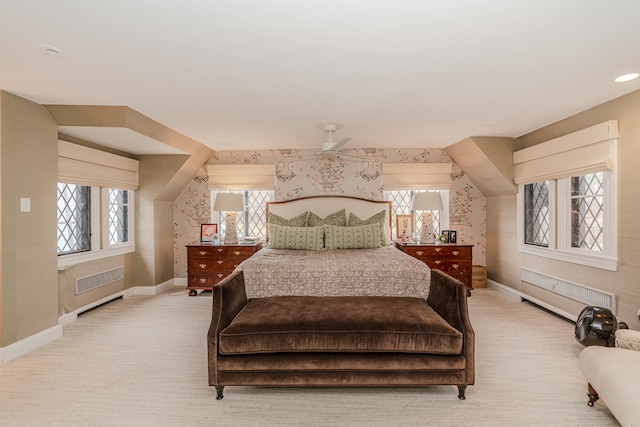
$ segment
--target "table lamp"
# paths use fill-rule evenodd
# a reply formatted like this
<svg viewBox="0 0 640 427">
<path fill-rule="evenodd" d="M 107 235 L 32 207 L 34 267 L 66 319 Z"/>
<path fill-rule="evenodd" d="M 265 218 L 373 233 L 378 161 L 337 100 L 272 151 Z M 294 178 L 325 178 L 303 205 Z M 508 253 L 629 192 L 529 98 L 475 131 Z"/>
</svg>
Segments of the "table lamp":
<svg viewBox="0 0 640 427">
<path fill-rule="evenodd" d="M 238 244 L 238 237 L 236 222 L 236 211 L 244 211 L 244 196 L 240 193 L 217 193 L 214 205 L 214 210 L 222 212 L 225 212 L 226 229 L 224 241 L 225 244 Z"/>
<path fill-rule="evenodd" d="M 437 210 L 442 210 L 443 206 L 439 192 L 417 192 L 413 194 L 412 206 L 412 210 L 417 211 L 422 211 L 422 227 L 420 241 L 423 243 L 435 243 L 435 235 L 433 227 L 433 215 L 432 211 Z"/>
</svg>

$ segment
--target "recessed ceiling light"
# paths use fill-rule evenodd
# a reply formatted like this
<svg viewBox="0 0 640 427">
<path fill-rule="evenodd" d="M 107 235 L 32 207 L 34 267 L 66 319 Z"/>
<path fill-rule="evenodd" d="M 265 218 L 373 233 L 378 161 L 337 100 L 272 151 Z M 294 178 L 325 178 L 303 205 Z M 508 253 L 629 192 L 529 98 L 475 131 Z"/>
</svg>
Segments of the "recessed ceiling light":
<svg viewBox="0 0 640 427">
<path fill-rule="evenodd" d="M 624 82 L 636 79 L 636 78 L 640 77 L 640 74 L 638 73 L 632 73 L 628 74 L 622 75 L 613 80 L 616 82 Z"/>
<path fill-rule="evenodd" d="M 65 53 L 63 50 L 53 46 L 42 44 L 44 45 L 39 45 L 38 48 L 46 54 L 57 58 L 61 58 L 65 57 Z"/>
</svg>

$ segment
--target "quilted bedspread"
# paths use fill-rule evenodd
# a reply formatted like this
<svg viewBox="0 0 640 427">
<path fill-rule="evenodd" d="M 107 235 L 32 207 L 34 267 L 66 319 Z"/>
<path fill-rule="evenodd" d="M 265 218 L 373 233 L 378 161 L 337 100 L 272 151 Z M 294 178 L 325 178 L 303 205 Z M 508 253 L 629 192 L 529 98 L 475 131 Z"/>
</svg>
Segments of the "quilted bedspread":
<svg viewBox="0 0 640 427">
<path fill-rule="evenodd" d="M 393 246 L 386 246 L 381 248 L 371 249 L 308 250 L 262 249 L 237 267 L 243 271 L 247 298 L 253 298 L 286 295 L 319 296 L 402 296 L 427 298 L 429 289 L 430 270 L 423 262 L 404 253 Z"/>
</svg>

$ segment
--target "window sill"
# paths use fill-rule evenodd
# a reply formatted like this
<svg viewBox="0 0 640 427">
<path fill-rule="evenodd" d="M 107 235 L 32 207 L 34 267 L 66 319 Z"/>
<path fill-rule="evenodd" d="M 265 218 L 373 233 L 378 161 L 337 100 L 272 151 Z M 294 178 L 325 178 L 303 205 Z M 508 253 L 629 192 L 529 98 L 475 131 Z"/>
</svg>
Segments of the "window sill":
<svg viewBox="0 0 640 427">
<path fill-rule="evenodd" d="M 93 251 L 67 255 L 58 256 L 58 270 L 61 271 L 79 264 L 103 259 L 111 257 L 135 252 L 135 245 L 129 245 L 127 246 L 121 246 L 116 248 L 97 251 Z"/>
<path fill-rule="evenodd" d="M 560 261 L 572 263 L 612 271 L 617 271 L 618 263 L 617 258 L 611 258 L 603 256 L 587 255 L 560 251 L 553 249 L 538 247 L 522 244 L 518 244 L 519 252 Z"/>
</svg>

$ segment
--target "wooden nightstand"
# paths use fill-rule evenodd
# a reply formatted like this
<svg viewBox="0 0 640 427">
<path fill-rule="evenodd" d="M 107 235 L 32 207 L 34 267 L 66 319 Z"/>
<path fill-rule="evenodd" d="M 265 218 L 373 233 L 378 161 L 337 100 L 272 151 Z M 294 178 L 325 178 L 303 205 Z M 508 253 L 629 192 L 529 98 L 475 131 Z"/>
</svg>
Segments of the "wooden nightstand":
<svg viewBox="0 0 640 427">
<path fill-rule="evenodd" d="M 472 249 L 473 245 L 459 244 L 448 244 L 442 243 L 430 244 L 404 243 L 396 241 L 396 247 L 406 253 L 424 262 L 432 269 L 438 269 L 463 282 L 467 288 L 467 295 L 470 296 L 472 288 Z"/>
<path fill-rule="evenodd" d="M 197 295 L 197 290 L 211 290 L 214 285 L 222 280 L 227 276 L 243 261 L 262 248 L 262 242 L 250 244 L 217 244 L 187 245 L 187 257 L 188 283 L 189 295 L 193 296 Z"/>
</svg>

